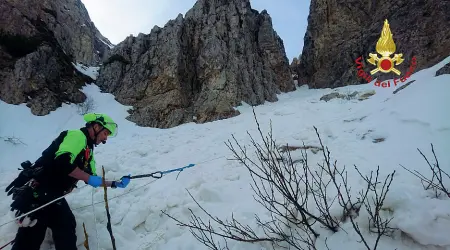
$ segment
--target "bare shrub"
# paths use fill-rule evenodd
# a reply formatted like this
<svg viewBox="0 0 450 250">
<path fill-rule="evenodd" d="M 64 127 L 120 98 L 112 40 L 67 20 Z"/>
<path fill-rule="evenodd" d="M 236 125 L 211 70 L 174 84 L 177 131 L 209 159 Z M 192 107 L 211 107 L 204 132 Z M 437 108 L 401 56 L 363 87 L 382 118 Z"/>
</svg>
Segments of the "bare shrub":
<svg viewBox="0 0 450 250">
<path fill-rule="evenodd" d="M 221 247 L 219 242 L 216 242 L 213 235 L 219 236 L 223 238 L 237 241 L 253 243 L 266 241 L 269 242 L 281 241 L 283 240 L 271 237 L 257 236 L 253 229 L 249 225 L 244 225 L 239 222 L 232 216 L 231 220 L 222 220 L 208 212 L 196 201 L 189 191 L 188 192 L 191 197 L 205 214 L 211 219 L 207 222 L 205 222 L 190 209 L 189 209 L 191 216 L 191 222 L 188 224 L 184 223 L 163 211 L 161 212 L 174 220 L 181 226 L 188 227 L 190 231 L 196 239 L 209 248 L 215 250 L 229 249 L 225 240 L 225 246 Z M 222 227 L 219 230 L 215 229 L 211 224 L 211 220 Z"/>
<path fill-rule="evenodd" d="M 96 105 L 93 98 L 91 97 L 87 97 L 85 101 L 82 103 L 77 104 L 77 110 L 78 114 L 83 115 L 94 111 L 96 107 Z"/>
<path fill-rule="evenodd" d="M 324 147 L 316 127 L 314 127 L 322 148 L 325 161 L 324 165 L 320 165 L 331 178 L 331 180 L 337 190 L 339 204 L 343 209 L 342 221 L 349 219 L 355 231 L 360 236 L 360 242 L 362 242 L 368 250 L 377 248 L 381 236 L 390 236 L 395 229 L 389 227 L 389 223 L 394 218 L 386 219 L 382 218 L 380 212 L 383 208 L 384 201 L 391 185 L 395 171 L 387 175 L 383 183 L 381 190 L 377 189 L 380 183 L 379 166 L 377 168 L 376 175 L 371 171 L 369 176 L 363 176 L 355 164 L 354 168 L 366 183 L 366 188 L 359 191 L 355 201 L 353 200 L 350 192 L 351 188 L 348 183 L 348 173 L 345 169 L 345 165 L 341 171 L 337 171 L 337 161 L 331 164 L 330 152 L 327 147 Z M 359 214 L 359 212 L 363 204 L 369 215 L 369 231 L 378 235 L 372 249 L 364 237 L 358 224 L 355 219 Z M 368 198 L 369 192 L 373 195 L 372 200 Z"/>
<path fill-rule="evenodd" d="M 26 145 L 21 139 L 14 136 L 7 136 L 3 137 L 0 137 L 1 138 L 6 142 L 11 143 L 13 145 L 18 145 L 23 144 L 21 145 Z"/>
<path fill-rule="evenodd" d="M 264 232 L 259 235 L 250 227 L 239 222 L 232 216 L 232 220 L 222 220 L 207 211 L 191 196 L 201 209 L 209 218 L 207 222 L 203 220 L 191 210 L 190 222 L 186 223 L 169 215 L 164 210 L 163 213 L 173 219 L 182 227 L 188 227 L 195 238 L 210 249 L 218 250 L 227 249 L 227 240 L 232 240 L 250 243 L 267 242 L 273 247 L 295 249 L 316 249 L 315 244 L 318 237 L 320 237 L 319 228 L 324 228 L 332 232 L 342 231 L 341 223 L 350 221 L 365 247 L 369 250 L 376 249 L 381 236 L 389 234 L 389 223 L 392 219 L 384 219 L 380 214 L 395 172 L 387 176 L 384 181 L 380 180 L 379 170 L 364 177 L 355 165 L 356 170 L 366 183 L 363 189 L 357 193 L 356 198 L 352 198 L 346 169 L 338 170 L 336 162 L 331 163 L 330 151 L 324 147 L 317 129 L 314 127 L 320 143 L 320 149 L 323 153 L 324 161 L 316 167 L 309 165 L 307 154 L 307 145 L 302 147 L 302 161 L 293 161 L 289 145 L 279 148 L 274 140 L 271 126 L 267 136 L 264 135 L 254 113 L 257 126 L 262 142 L 257 142 L 249 133 L 251 145 L 254 149 L 253 154 L 247 151 L 246 147 L 239 144 L 234 136 L 226 144 L 233 154 L 234 158 L 248 170 L 252 179 L 251 187 L 255 194 L 254 199 L 270 213 L 269 219 L 263 221 L 259 216 L 255 214 L 257 226 Z M 361 207 L 367 210 L 368 218 L 370 227 L 369 231 L 377 235 L 376 241 L 371 248 L 355 218 L 359 215 Z M 218 236 L 225 240 L 225 246 L 220 246 L 214 238 Z M 341 208 L 342 214 L 334 212 L 333 208 Z"/>
<path fill-rule="evenodd" d="M 425 155 L 418 149 L 417 149 L 427 163 L 432 173 L 431 180 L 415 170 L 413 171 L 405 167 L 400 164 L 400 166 L 420 179 L 423 186 L 425 190 L 433 190 L 436 198 L 440 198 L 443 193 L 450 198 L 450 193 L 449 189 L 445 187 L 444 182 L 444 178 L 450 181 L 450 175 L 443 170 L 440 166 L 435 153 L 434 148 L 432 143 L 431 146 L 432 152 L 436 163 L 431 164 Z"/>
</svg>

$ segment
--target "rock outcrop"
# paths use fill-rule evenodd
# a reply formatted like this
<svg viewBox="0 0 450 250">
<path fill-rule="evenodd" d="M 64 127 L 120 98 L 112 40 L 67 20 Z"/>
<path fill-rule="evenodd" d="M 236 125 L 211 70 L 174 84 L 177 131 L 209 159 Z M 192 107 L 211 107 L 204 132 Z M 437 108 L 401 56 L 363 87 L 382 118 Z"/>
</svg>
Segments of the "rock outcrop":
<svg viewBox="0 0 450 250">
<path fill-rule="evenodd" d="M 0 99 L 11 104 L 27 103 L 34 115 L 44 115 L 57 108 L 64 102 L 80 103 L 87 97 L 78 89 L 89 79 L 77 72 L 72 63 L 78 62 L 87 65 L 97 65 L 110 48 L 111 44 L 99 32 L 91 21 L 86 10 L 80 0 L 31 0 L 25 1 L 5 0 L 0 2 Z"/>
<path fill-rule="evenodd" d="M 381 33 L 385 19 L 388 20 L 396 47 L 395 53 L 403 53 L 404 62 L 396 67 L 404 75 L 410 66 L 413 55 L 417 58 L 417 65 L 415 71 L 430 67 L 450 55 L 450 5 L 447 1 L 435 0 L 411 0 L 407 1 L 403 0 L 395 1 L 383 0 L 375 1 L 371 0 L 351 1 L 327 0 L 311 0 L 310 13 L 308 19 L 308 24 L 302 56 L 297 71 L 299 78 L 299 84 L 308 84 L 313 88 L 336 87 L 352 84 L 365 83 L 364 79 L 358 78 L 355 60 L 362 55 L 364 64 L 364 71 L 368 72 L 376 67 L 366 62 L 370 53 L 376 53 L 375 47 Z M 378 73 L 373 77 L 381 80 L 398 77 L 395 73 Z"/>
<path fill-rule="evenodd" d="M 450 74 L 450 63 L 447 64 L 443 67 L 440 69 L 436 71 L 436 76 L 442 75 L 445 74 Z"/>
<path fill-rule="evenodd" d="M 294 84 L 282 41 L 273 29 L 270 15 L 265 11 L 259 12 L 251 8 L 249 0 L 198 0 L 192 9 L 187 12 L 184 18 L 181 13 L 175 20 L 171 20 L 162 28 L 155 26 L 148 35 L 140 34 L 136 37 L 130 36 L 112 49 L 100 69 L 97 83 L 103 90 L 114 94 L 118 101 L 133 106 L 129 119 L 142 126 L 167 128 L 195 120 L 201 123 L 230 117 L 239 114 L 232 106 L 238 106 L 243 101 L 252 105 L 257 105 L 267 101 L 276 102 L 278 93 L 296 90 Z"/>
</svg>

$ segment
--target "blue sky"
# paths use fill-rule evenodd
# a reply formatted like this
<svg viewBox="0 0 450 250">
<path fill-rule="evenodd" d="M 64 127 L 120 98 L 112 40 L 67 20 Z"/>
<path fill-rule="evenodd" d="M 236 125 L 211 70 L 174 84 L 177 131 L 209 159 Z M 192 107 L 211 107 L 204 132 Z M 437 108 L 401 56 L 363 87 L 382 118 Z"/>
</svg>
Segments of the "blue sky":
<svg viewBox="0 0 450 250">
<path fill-rule="evenodd" d="M 185 14 L 194 4 L 197 0 L 167 0 L 163 1 L 149 0 L 81 0 L 86 7 L 92 20 L 101 33 L 109 39 L 112 43 L 116 44 L 122 41 L 131 34 L 135 36 L 140 33 L 148 34 L 155 24 L 162 27 L 166 24 L 168 20 L 173 19 L 180 13 Z M 307 19 L 309 11 L 310 0 L 251 0 L 251 7 L 259 11 L 266 9 L 271 16 L 274 28 L 278 34 L 283 40 L 287 56 L 290 62 L 301 53 L 303 46 L 303 40 L 307 25 Z"/>
</svg>

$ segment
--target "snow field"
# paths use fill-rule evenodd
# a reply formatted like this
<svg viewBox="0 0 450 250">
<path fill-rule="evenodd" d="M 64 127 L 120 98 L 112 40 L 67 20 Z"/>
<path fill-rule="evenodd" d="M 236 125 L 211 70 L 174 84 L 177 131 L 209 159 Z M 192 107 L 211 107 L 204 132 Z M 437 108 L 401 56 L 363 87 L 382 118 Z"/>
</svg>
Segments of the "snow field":
<svg viewBox="0 0 450 250">
<path fill-rule="evenodd" d="M 385 202 L 386 216 L 394 216 L 390 226 L 402 229 L 393 238 L 383 237 L 378 249 L 450 249 L 450 240 L 447 234 L 450 227 L 450 202 L 448 198 L 434 199 L 432 191 L 424 191 L 419 180 L 402 168 L 399 164 L 430 177 L 430 171 L 418 148 L 434 163 L 429 143 L 433 143 L 441 167 L 450 173 L 450 119 L 446 110 L 450 105 L 450 75 L 434 76 L 435 71 L 450 61 L 450 57 L 434 67 L 414 73 L 410 78 L 416 82 L 394 95 L 394 88 L 384 89 L 369 84 L 337 88 L 340 93 L 375 90 L 376 94 L 363 101 L 335 99 L 328 102 L 319 101 L 320 97 L 333 91 L 329 89 L 314 90 L 303 86 L 294 92 L 279 95 L 279 101 L 254 107 L 261 129 L 267 134 L 271 120 L 274 137 L 279 144 L 320 146 L 313 127 L 317 127 L 324 145 L 330 149 L 332 161 L 337 160 L 340 168 L 345 165 L 349 175 L 349 183 L 354 194 L 364 187 L 364 182 L 354 170 L 355 164 L 364 176 L 380 166 L 380 180 L 396 169 L 392 185 Z M 257 228 L 254 213 L 263 219 L 271 219 L 266 210 L 253 199 L 254 193 L 250 186 L 251 178 L 247 170 L 236 161 L 228 161 L 233 155 L 224 143 L 233 135 L 253 153 L 247 134 L 248 130 L 256 141 L 261 142 L 254 120 L 251 107 L 245 104 L 237 108 L 242 114 L 229 119 L 202 124 L 189 123 L 170 129 L 142 128 L 126 120 L 128 108 L 117 103 L 112 95 L 103 93 L 94 85 L 86 85 L 82 91 L 95 100 L 97 112 L 107 112 L 119 125 L 118 138 L 110 138 L 105 145 L 100 145 L 95 151 L 98 173 L 105 167 L 107 179 L 117 179 L 126 174 L 135 175 L 182 167 L 192 163 L 197 165 L 180 173 L 172 173 L 158 180 L 148 179 L 134 179 L 126 189 L 109 190 L 108 194 L 114 234 L 118 249 L 207 249 L 185 228 L 177 226 L 175 221 L 162 214 L 161 209 L 184 222 L 189 222 L 190 209 L 202 218 L 206 218 L 187 191 L 209 212 L 223 220 L 231 218 L 231 212 L 241 222 L 252 226 L 258 234 L 263 235 L 261 229 Z M 26 144 L 13 144 L 0 140 L 0 172 L 0 187 L 4 188 L 17 174 L 17 168 L 23 160 L 35 160 L 52 139 L 65 129 L 76 129 L 84 125 L 82 116 L 78 114 L 76 105 L 66 105 L 44 117 L 33 116 L 25 105 L 14 106 L 0 102 L 0 114 L 9 121 L 0 123 L 0 137 L 15 136 Z M 79 249 L 83 249 L 84 234 L 82 224 L 86 224 L 91 249 L 97 249 L 97 236 L 100 249 L 112 249 L 109 235 L 106 229 L 106 215 L 103 202 L 92 206 L 92 191 L 95 203 L 103 201 L 103 190 L 87 187 L 80 181 L 79 188 L 67 197 L 77 219 L 77 230 Z M 346 230 L 333 233 L 317 227 L 321 235 L 316 244 L 317 249 L 326 249 L 325 238 L 330 249 L 365 249 L 349 222 L 341 225 Z M 13 215 L 9 210 L 10 198 L 4 192 L 0 194 L 0 225 L 12 219 Z M 0 227 L 0 246 L 13 239 L 17 228 L 13 222 Z M 228 248 L 235 250 L 272 249 L 267 245 L 228 241 Z M 362 209 L 357 220 L 370 244 L 376 239 L 368 234 L 367 216 Z M 308 160 L 313 168 L 324 159 L 320 150 L 316 155 L 308 149 Z M 50 233 L 42 249 L 52 249 Z M 339 216 L 341 211 L 336 203 L 332 209 L 333 215 Z M 290 152 L 295 160 L 301 158 L 301 151 Z"/>
</svg>

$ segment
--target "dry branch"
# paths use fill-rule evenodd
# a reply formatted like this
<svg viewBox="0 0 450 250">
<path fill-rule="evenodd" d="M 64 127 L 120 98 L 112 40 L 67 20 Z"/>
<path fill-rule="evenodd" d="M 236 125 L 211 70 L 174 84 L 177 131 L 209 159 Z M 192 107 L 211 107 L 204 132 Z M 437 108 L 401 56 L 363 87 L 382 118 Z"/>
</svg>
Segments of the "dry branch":
<svg viewBox="0 0 450 250">
<path fill-rule="evenodd" d="M 116 250 L 115 239 L 113 235 L 111 223 L 111 218 L 109 210 L 108 200 L 107 195 L 107 187 L 105 177 L 105 171 L 103 166 L 102 165 L 102 170 L 103 174 L 102 179 L 104 191 L 104 195 L 105 207 L 107 215 L 107 229 L 110 235 L 112 243 L 113 249 L 114 250 Z"/>
<path fill-rule="evenodd" d="M 163 211 L 161 212 L 177 222 L 179 226 L 189 227 L 190 231 L 196 238 L 198 240 L 211 249 L 217 250 L 228 249 L 227 246 L 220 248 L 220 244 L 214 241 L 213 235 L 219 236 L 225 239 L 229 239 L 237 241 L 252 243 L 259 242 L 268 242 L 281 241 L 281 239 L 273 239 L 275 238 L 257 236 L 250 226 L 242 224 L 235 219 L 233 215 L 232 216 L 231 221 L 227 220 L 224 221 L 206 211 L 196 200 L 189 191 L 187 191 L 197 205 L 209 218 L 208 222 L 205 222 L 190 209 L 189 210 L 191 214 L 191 221 L 188 223 L 184 223 Z M 215 229 L 211 224 L 212 221 L 219 226 L 219 230 Z"/>
<path fill-rule="evenodd" d="M 427 163 L 432 173 L 431 179 L 424 176 L 416 170 L 412 171 L 400 164 L 400 166 L 406 170 L 420 179 L 425 190 L 434 190 L 436 198 L 440 197 L 440 191 L 449 197 L 450 197 L 450 190 L 445 187 L 444 183 L 444 179 L 445 175 L 450 180 L 450 175 L 443 170 L 440 166 L 435 153 L 434 149 L 433 144 L 431 144 L 432 152 L 436 163 L 431 164 L 425 155 L 418 149 L 417 149 Z"/>
<path fill-rule="evenodd" d="M 84 244 L 83 244 L 86 249 L 87 250 L 89 250 L 89 246 L 88 235 L 85 227 L 85 223 L 83 223 L 83 226 L 85 238 Z"/>
<path fill-rule="evenodd" d="M 388 225 L 391 220 L 381 218 L 380 213 L 395 172 L 388 175 L 383 182 L 378 181 L 379 177 L 379 168 L 374 175 L 373 171 L 369 176 L 363 176 L 355 165 L 356 170 L 367 184 L 354 198 L 350 195 L 351 189 L 348 183 L 348 176 L 345 167 L 341 170 L 336 167 L 337 161 L 331 162 L 330 151 L 324 147 L 317 129 L 314 127 L 321 146 L 313 148 L 323 152 L 324 162 L 316 167 L 310 167 L 306 150 L 312 148 L 307 146 L 295 147 L 287 145 L 279 148 L 274 140 L 271 126 L 267 136 L 264 135 L 253 111 L 259 134 L 263 142 L 258 142 L 248 133 L 254 151 L 251 155 L 245 146 L 239 144 L 238 140 L 233 136 L 233 142 L 229 140 L 225 143 L 233 154 L 235 160 L 242 164 L 248 171 L 252 180 L 250 185 L 255 194 L 254 199 L 269 212 L 269 221 L 264 221 L 255 214 L 257 225 L 263 231 L 265 235 L 257 235 L 253 229 L 241 223 L 231 216 L 231 220 L 222 220 L 210 214 L 189 194 L 201 210 L 210 218 L 206 223 L 190 209 L 190 222 L 184 223 L 163 211 L 165 215 L 176 221 L 181 227 L 187 227 L 197 240 L 209 248 L 215 250 L 229 249 L 221 246 L 213 237 L 222 237 L 225 241 L 232 240 L 250 243 L 266 242 L 272 244 L 273 248 L 277 247 L 302 250 L 306 249 L 315 250 L 315 242 L 320 235 L 317 230 L 319 225 L 333 232 L 341 230 L 340 224 L 349 218 L 353 227 L 368 250 L 375 250 L 381 237 L 388 234 L 391 229 Z M 359 215 L 361 207 L 365 208 L 369 214 L 370 230 L 377 235 L 376 242 L 371 249 L 354 217 Z M 302 148 L 302 161 L 293 161 L 289 151 Z M 342 217 L 332 215 L 331 208 L 337 200 L 343 211 Z M 372 199 L 368 198 L 370 194 L 374 194 Z M 383 185 L 379 191 L 380 183 Z"/>
<path fill-rule="evenodd" d="M 5 137 L 0 137 L 1 138 L 6 142 L 10 143 L 14 145 L 20 145 L 18 144 L 26 145 L 21 139 L 14 136 L 7 136 Z"/>
<path fill-rule="evenodd" d="M 363 176 L 357 167 L 358 166 L 354 166 L 361 178 L 366 182 L 366 186 L 363 190 L 359 191 L 355 202 L 350 194 L 351 188 L 348 184 L 348 175 L 344 165 L 342 171 L 337 170 L 337 162 L 336 160 L 332 166 L 330 158 L 330 152 L 327 147 L 324 147 L 317 129 L 318 128 L 314 127 L 320 143 L 325 161 L 325 165 L 318 165 L 331 176 L 331 180 L 338 192 L 338 201 L 344 212 L 342 219 L 344 221 L 349 218 L 353 228 L 360 238 L 359 242 L 363 243 L 368 250 L 376 250 L 380 239 L 383 235 L 388 236 L 394 229 L 389 227 L 389 224 L 392 219 L 383 219 L 380 214 L 383 207 L 384 201 L 391 185 L 396 170 L 386 176 L 381 191 L 378 190 L 379 178 L 379 167 L 378 165 L 375 177 L 372 170 L 369 176 Z M 364 205 L 369 215 L 369 218 L 370 232 L 377 234 L 376 240 L 372 249 L 367 241 L 364 237 L 358 224 L 355 220 L 355 217 L 358 216 L 362 205 Z M 368 199 L 369 192 L 375 196 L 372 200 Z"/>
<path fill-rule="evenodd" d="M 283 153 L 287 151 L 293 151 L 301 149 L 301 150 L 305 150 L 310 149 L 315 155 L 319 150 L 320 152 L 321 148 L 316 146 L 307 145 L 299 146 L 285 145 L 283 145 L 279 147 L 280 151 L 281 152 Z"/>
</svg>

